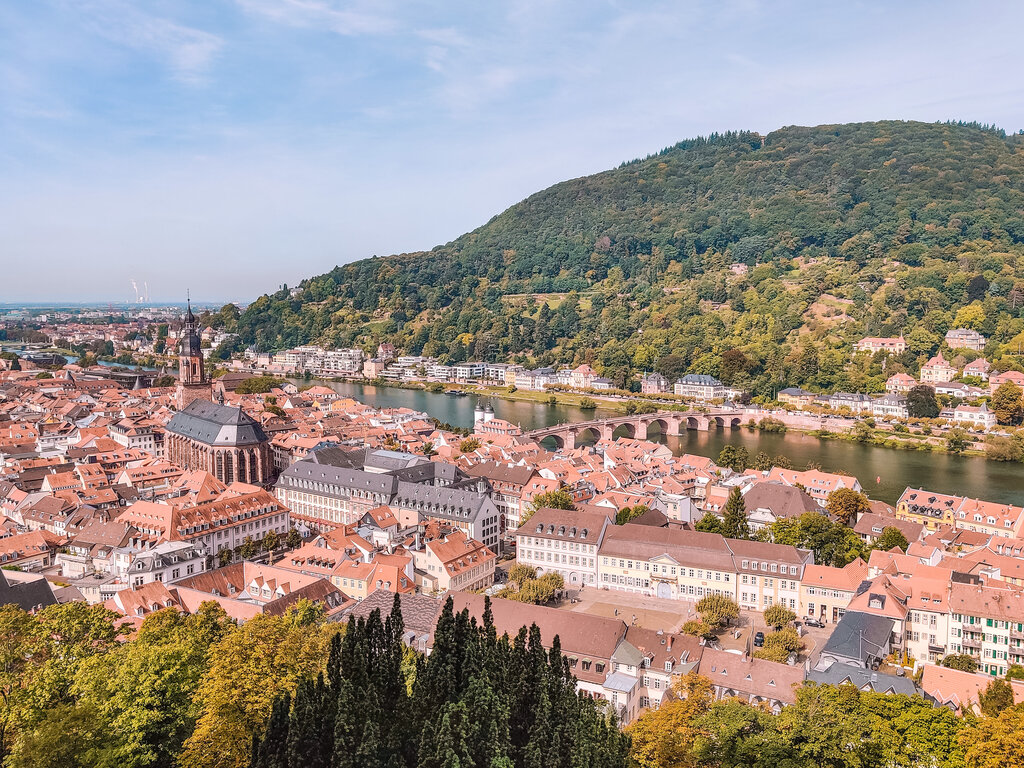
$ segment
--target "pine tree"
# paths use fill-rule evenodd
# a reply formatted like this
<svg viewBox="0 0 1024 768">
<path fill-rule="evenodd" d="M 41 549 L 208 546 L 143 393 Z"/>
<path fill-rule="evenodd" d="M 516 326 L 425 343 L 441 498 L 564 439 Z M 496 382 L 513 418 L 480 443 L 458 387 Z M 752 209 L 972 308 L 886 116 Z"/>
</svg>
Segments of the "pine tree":
<svg viewBox="0 0 1024 768">
<path fill-rule="evenodd" d="M 341 680 L 337 691 L 336 702 L 336 714 L 333 731 L 333 751 L 331 763 L 332 768 L 356 768 L 355 755 L 358 749 L 361 735 L 359 724 L 362 719 L 357 709 L 351 685 L 347 680 Z"/>
<path fill-rule="evenodd" d="M 480 625 L 465 611 L 456 615 L 449 599 L 437 623 L 433 653 L 417 660 L 417 674 L 412 697 L 407 694 L 401 672 L 403 624 L 398 600 L 384 621 L 376 610 L 365 620 L 350 621 L 344 637 L 331 642 L 326 673 L 299 681 L 294 697 L 283 695 L 275 700 L 262 738 L 254 739 L 251 768 L 624 768 L 629 743 L 595 703 L 579 695 L 557 636 L 546 651 L 538 626 L 522 627 L 515 639 L 497 638 L 488 601 Z"/>
<path fill-rule="evenodd" d="M 723 514 L 723 535 L 729 538 L 736 538 L 745 539 L 749 538 L 749 531 L 745 506 L 740 487 L 734 487 L 730 492 Z"/>
<path fill-rule="evenodd" d="M 289 713 L 291 705 L 290 694 L 286 692 L 274 701 L 265 733 L 254 751 L 257 755 L 257 759 L 254 763 L 254 768 L 288 768 L 288 745 Z"/>
</svg>

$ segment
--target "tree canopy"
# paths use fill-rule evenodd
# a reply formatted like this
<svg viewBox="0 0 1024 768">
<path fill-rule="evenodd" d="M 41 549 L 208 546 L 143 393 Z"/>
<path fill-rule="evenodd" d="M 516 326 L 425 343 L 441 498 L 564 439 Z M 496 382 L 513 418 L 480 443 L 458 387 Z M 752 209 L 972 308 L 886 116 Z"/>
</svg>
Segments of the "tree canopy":
<svg viewBox="0 0 1024 768">
<path fill-rule="evenodd" d="M 378 609 L 367 618 L 350 621 L 344 634 L 332 640 L 325 674 L 300 680 L 294 695 L 279 694 L 252 749 L 251 768 L 533 768 L 580 765 L 598 768 L 625 768 L 629 743 L 600 703 L 577 692 L 567 659 L 562 654 L 556 637 L 549 649 L 544 648 L 538 626 L 522 627 L 514 639 L 497 636 L 487 599 L 481 625 L 470 619 L 467 611 L 456 614 L 449 597 L 438 620 L 431 654 L 417 661 L 412 685 L 402 667 L 404 625 L 397 595 L 390 615 L 383 619 Z"/>
<path fill-rule="evenodd" d="M 355 261 L 253 301 L 236 319 L 230 311 L 223 319 L 235 327 L 237 348 L 279 349 L 311 342 L 372 350 L 384 340 L 409 353 L 435 356 L 445 362 L 473 359 L 510 360 L 528 365 L 589 363 L 619 386 L 654 368 L 672 380 L 686 372 L 716 375 L 728 383 L 761 394 L 796 385 L 816 391 L 881 391 L 892 372 L 913 371 L 944 346 L 944 332 L 962 325 L 980 330 L 990 341 L 986 354 L 996 366 L 1018 368 L 1015 340 L 1024 330 L 1020 260 L 1024 252 L 1024 156 L 1021 137 L 974 125 L 889 121 L 781 129 L 768 134 L 733 132 L 692 139 L 608 171 L 558 184 L 518 203 L 475 230 L 433 250 Z M 852 342 L 863 336 L 895 336 L 903 331 L 911 349 L 893 357 L 850 354 Z"/>
</svg>

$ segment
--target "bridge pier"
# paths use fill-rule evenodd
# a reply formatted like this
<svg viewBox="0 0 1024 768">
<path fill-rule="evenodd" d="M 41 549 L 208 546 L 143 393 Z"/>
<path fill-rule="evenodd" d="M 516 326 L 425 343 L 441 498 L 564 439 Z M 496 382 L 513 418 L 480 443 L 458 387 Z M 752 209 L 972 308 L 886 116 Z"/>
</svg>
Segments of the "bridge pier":
<svg viewBox="0 0 1024 768">
<path fill-rule="evenodd" d="M 648 436 L 648 422 L 642 420 L 637 422 L 635 429 L 635 438 L 639 440 L 646 440 Z"/>
</svg>

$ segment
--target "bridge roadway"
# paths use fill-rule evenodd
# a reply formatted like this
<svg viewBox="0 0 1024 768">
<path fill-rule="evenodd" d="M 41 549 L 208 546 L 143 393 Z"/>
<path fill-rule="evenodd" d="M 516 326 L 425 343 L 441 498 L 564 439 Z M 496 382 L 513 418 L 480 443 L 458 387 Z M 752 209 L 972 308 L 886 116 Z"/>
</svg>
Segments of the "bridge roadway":
<svg viewBox="0 0 1024 768">
<path fill-rule="evenodd" d="M 585 433 L 589 433 L 594 440 L 610 440 L 621 426 L 629 438 L 647 439 L 649 429 L 655 425 L 662 435 L 678 435 L 685 429 L 708 431 L 711 427 L 736 428 L 742 425 L 745 412 L 739 409 L 715 411 L 662 411 L 646 414 L 625 415 L 576 423 L 558 424 L 528 432 L 525 436 L 536 441 L 551 437 L 560 448 L 572 449 Z"/>
</svg>

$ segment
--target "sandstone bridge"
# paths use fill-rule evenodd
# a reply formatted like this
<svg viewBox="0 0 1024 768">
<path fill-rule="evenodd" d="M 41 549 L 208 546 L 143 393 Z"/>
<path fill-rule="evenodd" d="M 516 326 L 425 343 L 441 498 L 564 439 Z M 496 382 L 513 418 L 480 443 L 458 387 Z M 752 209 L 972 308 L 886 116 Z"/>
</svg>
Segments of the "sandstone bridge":
<svg viewBox="0 0 1024 768">
<path fill-rule="evenodd" d="M 575 423 L 554 425 L 526 433 L 526 437 L 539 441 L 551 437 L 559 448 L 573 449 L 578 442 L 595 442 L 602 439 L 607 440 L 622 436 L 639 439 L 647 439 L 650 432 L 656 432 L 666 436 L 679 434 L 688 429 L 704 431 L 711 429 L 740 427 L 743 421 L 744 411 L 737 410 L 711 412 L 689 411 L 683 412 L 671 411 L 621 416 Z"/>
</svg>

